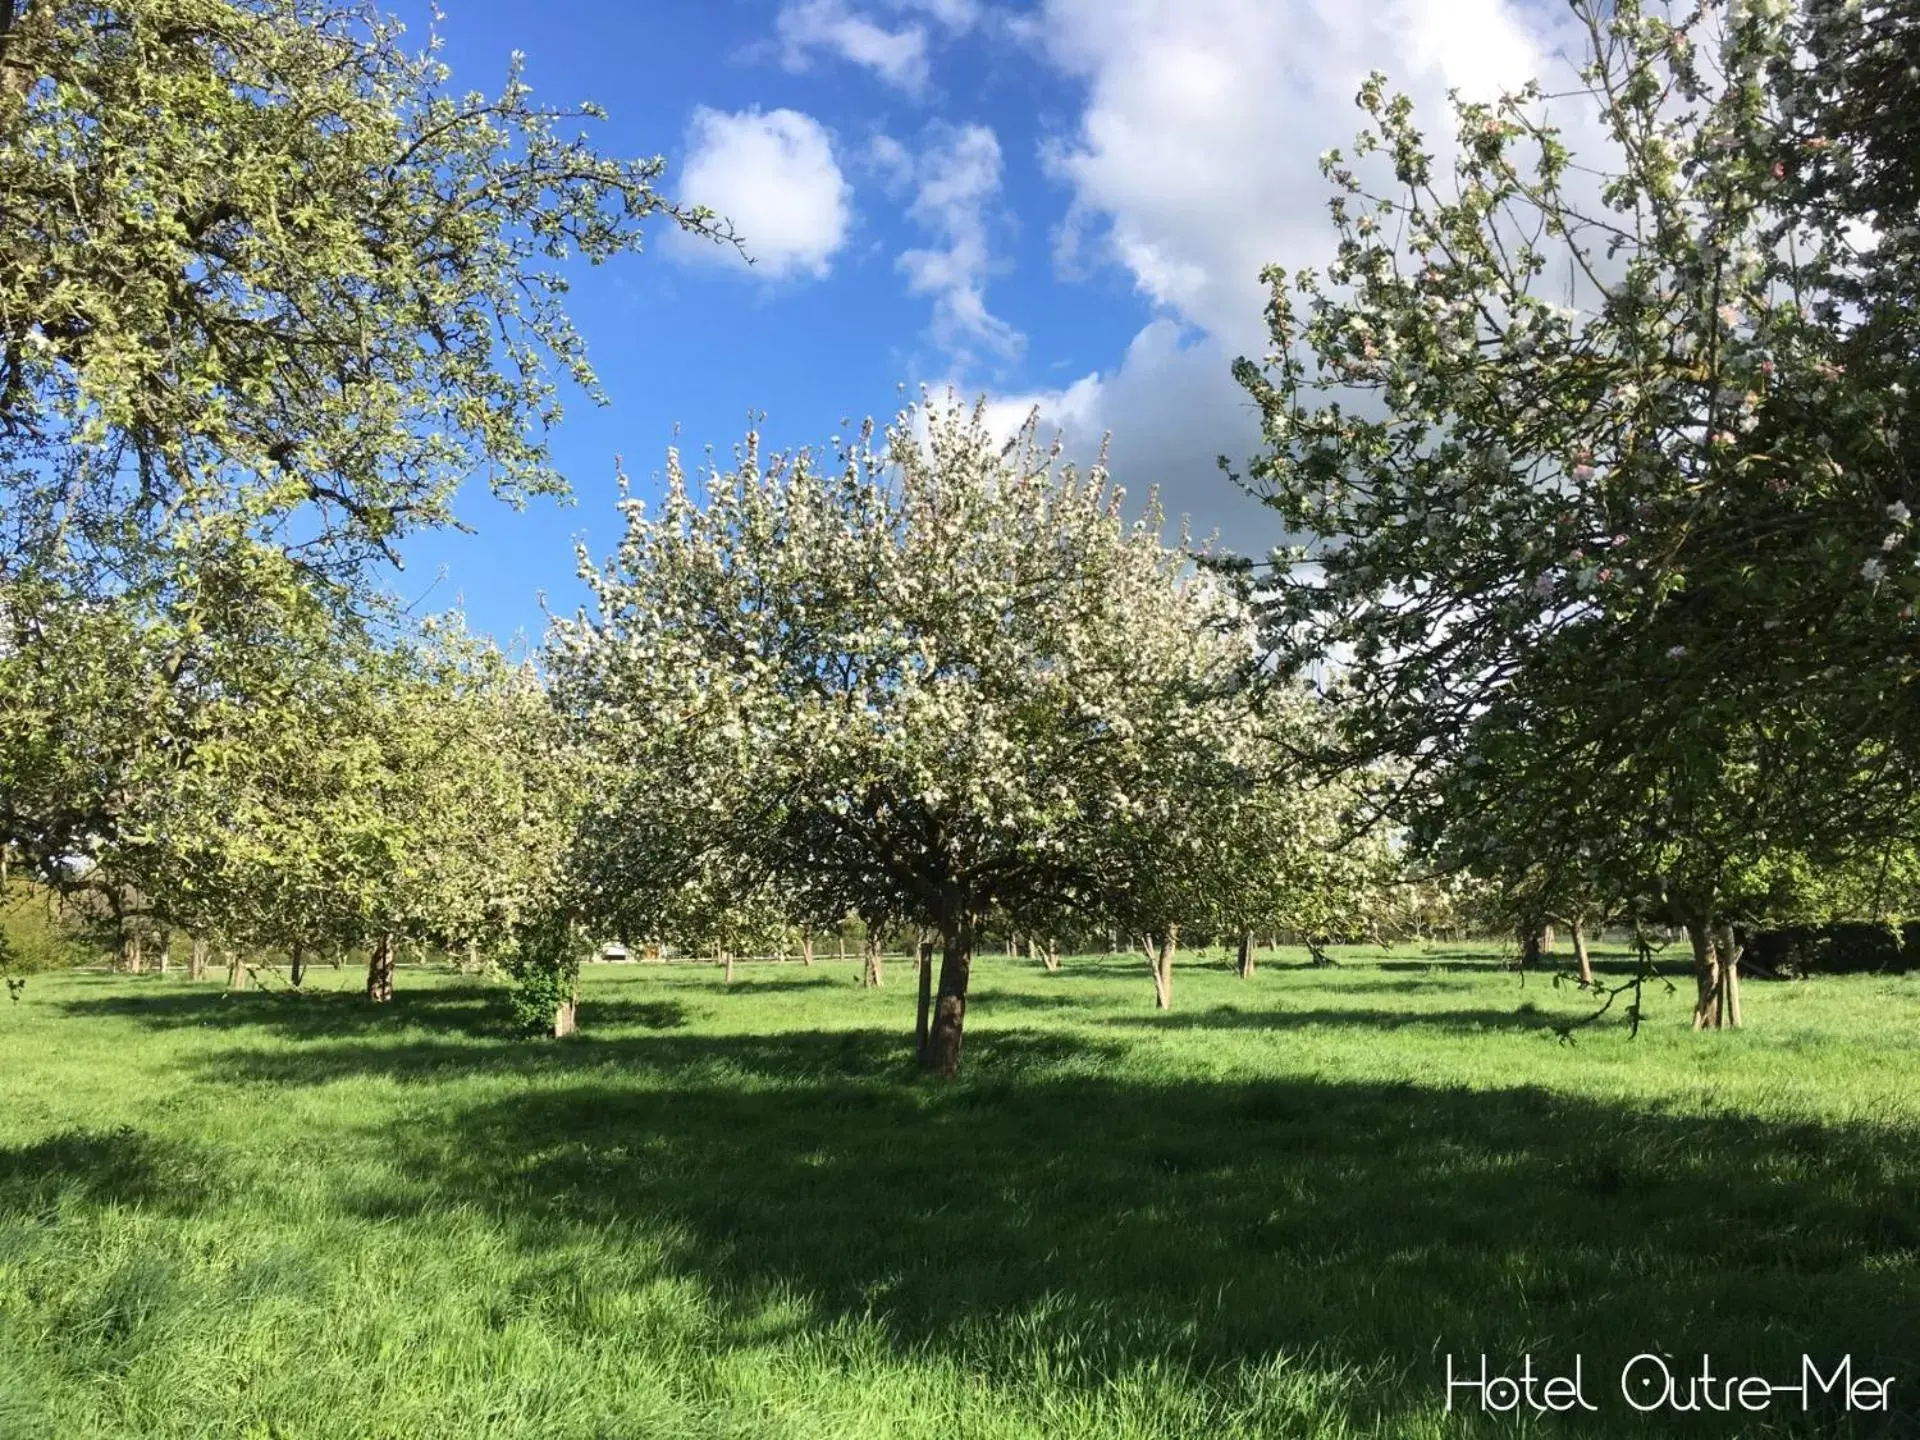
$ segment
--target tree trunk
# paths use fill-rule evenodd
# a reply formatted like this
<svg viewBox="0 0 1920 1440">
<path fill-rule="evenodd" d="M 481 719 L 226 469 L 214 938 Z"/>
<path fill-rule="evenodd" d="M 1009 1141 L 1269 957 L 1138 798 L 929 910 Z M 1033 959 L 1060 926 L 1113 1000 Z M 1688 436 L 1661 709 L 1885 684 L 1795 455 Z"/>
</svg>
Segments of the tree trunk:
<svg viewBox="0 0 1920 1440">
<path fill-rule="evenodd" d="M 390 933 L 383 933 L 376 941 L 370 954 L 366 993 L 368 1000 L 374 1003 L 387 1003 L 393 999 L 396 946 L 395 937 Z"/>
<path fill-rule="evenodd" d="M 296 944 L 290 950 L 290 976 L 292 986 L 297 989 L 303 985 L 307 967 L 306 954 L 303 946 Z"/>
<path fill-rule="evenodd" d="M 1693 953 L 1696 978 L 1697 994 L 1692 1026 L 1695 1030 L 1722 1028 L 1724 1021 L 1724 992 L 1721 969 L 1711 927 L 1706 920 L 1688 920 L 1685 925 Z"/>
<path fill-rule="evenodd" d="M 159 934 L 157 944 L 157 971 L 162 976 L 166 976 L 170 970 L 172 932 L 170 928 L 162 930 Z"/>
<path fill-rule="evenodd" d="M 553 1038 L 562 1039 L 576 1032 L 577 1021 L 578 986 L 576 978 L 566 996 L 557 1003 L 552 1030 Z"/>
<path fill-rule="evenodd" d="M 1524 922 L 1518 926 L 1519 954 L 1516 967 L 1523 972 L 1538 967 L 1541 959 L 1541 929 L 1536 925 Z"/>
<path fill-rule="evenodd" d="M 236 950 L 228 951 L 228 989 L 241 992 L 246 989 L 248 984 L 248 972 L 242 954 Z"/>
<path fill-rule="evenodd" d="M 1169 926 L 1164 935 L 1158 937 L 1151 935 L 1144 937 L 1141 943 L 1149 962 L 1154 981 L 1156 1008 L 1162 1011 L 1171 1010 L 1173 969 L 1177 930 L 1177 926 Z"/>
<path fill-rule="evenodd" d="M 1056 973 L 1060 970 L 1061 966 L 1057 942 L 1054 938 L 1050 937 L 1045 941 L 1044 952 L 1044 964 L 1047 971 Z"/>
<path fill-rule="evenodd" d="M 203 981 L 206 975 L 208 952 L 208 943 L 205 936 L 196 934 L 191 937 L 191 946 L 189 964 L 189 980 L 193 982 Z"/>
<path fill-rule="evenodd" d="M 843 961 L 847 958 L 846 947 L 846 938 L 844 924 L 836 932 L 837 958 Z"/>
<path fill-rule="evenodd" d="M 1237 973 L 1242 980 L 1250 979 L 1254 975 L 1256 962 L 1252 935 L 1250 931 L 1242 931 L 1238 938 Z"/>
<path fill-rule="evenodd" d="M 1576 959 L 1580 984 L 1583 988 L 1592 989 L 1596 987 L 1596 983 L 1582 920 L 1576 919 L 1569 923 L 1570 937 Z"/>
<path fill-rule="evenodd" d="M 734 957 L 733 952 L 728 951 L 724 953 L 724 983 L 730 987 L 734 981 Z"/>
<path fill-rule="evenodd" d="M 1725 1028 L 1742 1028 L 1742 1021 L 1739 970 L 1741 947 L 1737 944 L 1732 925 L 1722 925 L 1716 934 L 1721 976 L 1720 998 L 1722 1018 Z"/>
<path fill-rule="evenodd" d="M 884 975 L 879 943 L 870 931 L 866 940 L 862 980 L 864 987 L 873 989 L 884 988 Z"/>
<path fill-rule="evenodd" d="M 1556 932 L 1553 924 L 1547 923 L 1542 929 L 1540 948 L 1543 955 L 1552 953 L 1556 942 Z"/>
<path fill-rule="evenodd" d="M 919 941 L 916 966 L 917 986 L 916 1027 L 916 1057 L 924 1069 L 927 1065 L 930 1039 L 932 982 L 932 942 Z"/>
<path fill-rule="evenodd" d="M 801 942 L 803 966 L 809 968 L 814 964 L 814 942 L 810 931 L 802 934 Z"/>
<path fill-rule="evenodd" d="M 924 1065 L 929 1072 L 947 1078 L 955 1077 L 960 1066 L 966 1006 L 973 952 L 973 933 L 970 921 L 949 922 L 943 933 L 944 949 L 936 999 Z M 922 973 L 931 972 L 930 958 Z"/>
</svg>

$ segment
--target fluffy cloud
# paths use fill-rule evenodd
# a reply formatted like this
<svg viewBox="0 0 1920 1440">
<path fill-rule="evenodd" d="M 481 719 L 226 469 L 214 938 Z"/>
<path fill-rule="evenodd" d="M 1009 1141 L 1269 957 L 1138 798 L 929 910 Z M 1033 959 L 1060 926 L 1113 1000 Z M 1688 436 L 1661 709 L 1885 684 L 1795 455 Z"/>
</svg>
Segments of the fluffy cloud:
<svg viewBox="0 0 1920 1440">
<path fill-rule="evenodd" d="M 1447 89 L 1481 99 L 1543 71 L 1556 42 L 1535 32 L 1544 19 L 1515 0 L 1047 0 L 1026 31 L 1057 69 L 1084 87 L 1084 105 L 1071 133 L 1048 146 L 1042 158 L 1071 196 L 1057 251 L 1064 262 L 1118 265 L 1162 316 L 1139 335 L 1117 369 L 1029 399 L 1073 436 L 1114 432 L 1115 471 L 1137 490 L 1142 478 L 1159 478 L 1170 512 L 1189 511 L 1236 549 L 1259 551 L 1279 538 L 1268 513 L 1233 493 L 1214 465 L 1217 454 L 1245 457 L 1258 434 L 1228 369 L 1235 354 L 1259 355 L 1266 347 L 1258 273 L 1265 264 L 1325 264 L 1333 245 L 1317 157 L 1328 146 L 1348 146 L 1361 118 L 1351 101 L 1363 77 L 1377 67 L 1412 95 L 1431 135 L 1445 135 Z"/>
<path fill-rule="evenodd" d="M 940 126 L 914 164 L 915 192 L 908 216 L 940 239 L 940 246 L 907 250 L 898 259 L 912 292 L 933 298 L 933 338 L 962 365 L 980 355 L 1007 360 L 1021 351 L 1023 336 L 987 310 L 984 287 L 992 265 L 988 213 L 1000 194 L 1003 154 L 992 130 L 982 125 L 960 127 Z"/>
<path fill-rule="evenodd" d="M 815 54 L 823 52 L 870 70 L 888 84 L 917 95 L 929 78 L 927 26 L 913 19 L 893 27 L 842 0 L 787 0 L 777 15 L 776 29 L 783 61 L 790 70 L 806 70 Z M 980 14 L 976 0 L 887 0 L 890 10 L 927 16 L 950 32 L 964 32 L 976 23 Z"/>
<path fill-rule="evenodd" d="M 824 277 L 832 257 L 845 244 L 851 223 L 850 188 L 837 164 L 828 132 L 813 118 L 791 109 L 726 113 L 701 107 L 689 126 L 687 155 L 682 172 L 680 198 L 687 203 L 707 206 L 733 223 L 758 273 L 774 278 L 801 275 Z M 725 260 L 735 259 L 734 251 L 678 237 L 674 242 L 683 254 Z"/>
<path fill-rule="evenodd" d="M 1001 433 L 1010 433 L 1037 409 L 1043 436 L 1061 435 L 1068 455 L 1084 462 L 1095 455 L 1104 437 L 1112 435 L 1111 469 L 1114 480 L 1128 491 L 1131 509 L 1156 488 L 1171 529 L 1184 521 L 1197 541 L 1214 535 L 1225 548 L 1260 556 L 1283 538 L 1278 516 L 1229 480 L 1216 466 L 1223 453 L 1238 465 L 1258 442 L 1258 423 L 1249 402 L 1226 375 L 1234 354 L 1217 339 L 1185 331 L 1174 321 L 1161 318 L 1139 332 L 1114 371 L 1088 375 L 1062 388 L 996 396 L 989 401 L 989 420 Z"/>
</svg>

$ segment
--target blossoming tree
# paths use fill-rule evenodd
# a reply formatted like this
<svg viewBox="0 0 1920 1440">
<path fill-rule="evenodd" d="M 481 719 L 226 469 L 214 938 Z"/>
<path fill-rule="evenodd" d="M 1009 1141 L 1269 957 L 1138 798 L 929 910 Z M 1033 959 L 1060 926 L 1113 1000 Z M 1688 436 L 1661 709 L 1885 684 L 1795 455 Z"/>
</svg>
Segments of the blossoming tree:
<svg viewBox="0 0 1920 1440">
<path fill-rule="evenodd" d="M 991 435 L 981 413 L 949 405 L 908 412 L 879 436 L 869 426 L 828 469 L 805 454 L 763 457 L 754 437 L 696 494 L 671 456 L 659 512 L 627 500 L 627 535 L 603 569 L 588 568 L 598 607 L 556 627 L 551 660 L 558 695 L 609 778 L 591 825 L 610 860 L 597 892 L 658 892 L 663 872 L 718 864 L 744 891 L 770 880 L 818 913 L 892 914 L 938 932 L 944 948 L 926 1064 L 945 1076 L 958 1070 L 975 940 L 987 915 L 1105 914 L 1115 883 L 1103 867 L 1114 833 L 1173 804 L 1194 760 L 1225 745 L 1227 712 L 1215 704 L 1249 655 L 1246 634 L 1216 579 L 1161 541 L 1157 509 L 1129 523 L 1103 471 L 1066 468 L 1026 430 L 1007 443 Z"/>
<path fill-rule="evenodd" d="M 1806 34 L 1795 6 L 1770 0 L 1682 13 L 1638 0 L 1577 0 L 1590 51 L 1572 97 L 1529 86 L 1492 104 L 1458 102 L 1451 156 L 1439 158 L 1379 75 L 1359 92 L 1370 122 L 1352 156 L 1325 155 L 1338 248 L 1327 272 L 1270 273 L 1272 351 L 1238 373 L 1261 407 L 1268 446 L 1249 474 L 1305 540 L 1280 565 L 1269 594 L 1270 637 L 1289 660 L 1334 659 L 1347 759 L 1399 758 L 1401 812 L 1432 836 L 1499 806 L 1512 834 L 1571 808 L 1604 817 L 1605 843 L 1567 861 L 1612 867 L 1601 888 L 1659 890 L 1695 937 L 1699 1026 L 1730 1019 L 1727 884 L 1748 850 L 1785 841 L 1813 853 L 1901 823 L 1907 787 L 1891 764 L 1887 666 L 1859 685 L 1822 653 L 1912 618 L 1911 497 L 1895 463 L 1904 393 L 1892 374 L 1855 384 L 1840 353 L 1856 342 L 1855 313 L 1836 303 L 1836 276 L 1858 272 L 1844 227 L 1813 215 L 1804 180 L 1840 147 L 1819 128 L 1794 67 Z M 1581 105 L 1601 137 L 1578 158 L 1546 115 L 1546 101 Z M 1831 702 L 1840 687 L 1883 697 L 1845 710 Z"/>
</svg>

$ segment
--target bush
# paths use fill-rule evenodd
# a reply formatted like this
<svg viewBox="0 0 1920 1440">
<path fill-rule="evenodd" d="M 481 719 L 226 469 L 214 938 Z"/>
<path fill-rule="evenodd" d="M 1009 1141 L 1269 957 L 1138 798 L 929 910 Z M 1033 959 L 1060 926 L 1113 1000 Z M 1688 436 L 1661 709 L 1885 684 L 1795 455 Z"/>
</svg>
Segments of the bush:
<svg viewBox="0 0 1920 1440">
<path fill-rule="evenodd" d="M 31 974 L 69 969 L 98 959 L 98 953 L 81 935 L 75 925 L 55 908 L 56 903 L 47 892 L 14 879 L 9 881 L 0 900 L 0 969 L 15 979 Z"/>
<path fill-rule="evenodd" d="M 1752 972 L 1764 977 L 1795 978 L 1818 974 L 1906 973 L 1920 954 L 1920 921 L 1903 927 L 1867 922 L 1837 922 L 1819 926 L 1790 927 L 1761 931 L 1749 937 L 1743 959 Z"/>
</svg>

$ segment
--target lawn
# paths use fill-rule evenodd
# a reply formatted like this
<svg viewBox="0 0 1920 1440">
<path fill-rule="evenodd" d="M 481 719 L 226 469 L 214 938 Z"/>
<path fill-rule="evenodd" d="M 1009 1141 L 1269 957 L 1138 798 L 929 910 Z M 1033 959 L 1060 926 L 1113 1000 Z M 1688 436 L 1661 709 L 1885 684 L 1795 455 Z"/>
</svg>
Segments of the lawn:
<svg viewBox="0 0 1920 1440">
<path fill-rule="evenodd" d="M 1171 1014 L 1156 1014 L 1144 960 L 1071 958 L 1059 974 L 998 957 L 979 964 L 962 1080 L 922 1081 L 908 1063 L 913 974 L 896 963 L 882 992 L 860 990 L 853 963 L 744 967 L 730 990 L 711 966 L 596 966 L 584 981 L 581 1036 L 559 1043 L 511 1039 L 498 990 L 477 979 L 403 968 L 397 1001 L 377 1013 L 351 992 L 358 976 L 320 969 L 303 997 L 150 976 L 42 975 L 0 1013 L 0 1436 L 1102 1437 L 1920 1434 L 1920 976 L 1748 985 L 1746 1032 L 1689 1034 L 1689 994 L 1654 992 L 1638 1039 L 1610 1021 L 1564 1042 L 1552 1025 L 1586 1006 L 1570 988 L 1503 970 L 1488 951 L 1349 950 L 1328 970 L 1285 952 L 1243 983 L 1216 960 L 1184 957 Z M 1637 1417 L 1616 1387 L 1621 1363 L 1640 1350 L 1786 1381 L 1851 1353 L 1855 1375 L 1896 1375 L 1891 1415 L 1786 1397 L 1761 1414 Z M 1594 1412 L 1542 1420 L 1443 1411 L 1445 1360 L 1470 1370 L 1484 1351 L 1494 1369 L 1584 1367 Z"/>
</svg>

